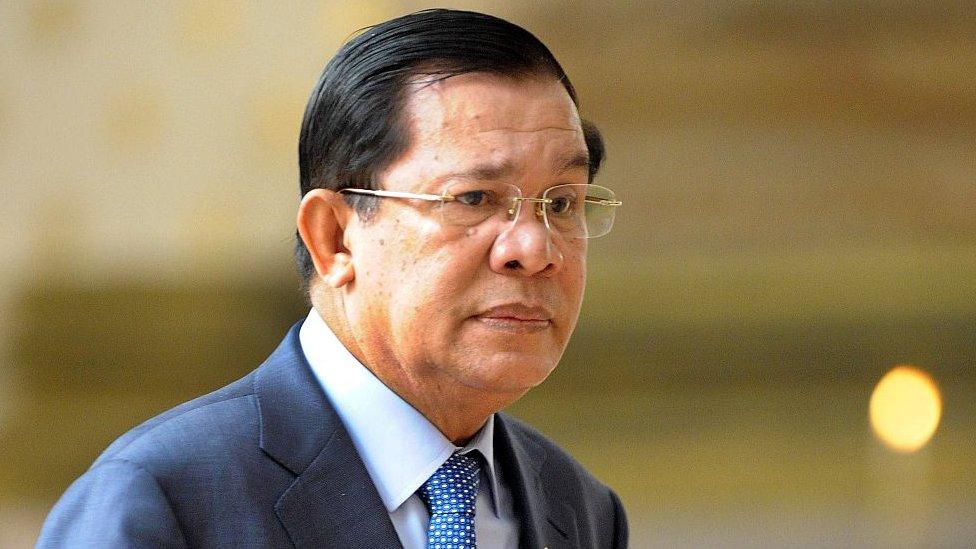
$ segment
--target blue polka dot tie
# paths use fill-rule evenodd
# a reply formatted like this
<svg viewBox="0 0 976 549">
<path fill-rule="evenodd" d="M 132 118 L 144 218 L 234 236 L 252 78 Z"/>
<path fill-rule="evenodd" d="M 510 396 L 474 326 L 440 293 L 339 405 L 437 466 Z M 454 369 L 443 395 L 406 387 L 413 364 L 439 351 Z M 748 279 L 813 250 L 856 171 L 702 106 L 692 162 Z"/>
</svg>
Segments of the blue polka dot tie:
<svg viewBox="0 0 976 549">
<path fill-rule="evenodd" d="M 436 471 L 421 488 L 418 495 L 427 506 L 430 513 L 430 519 L 428 529 L 428 549 L 476 549 L 475 526 L 475 503 L 479 481 L 479 463 L 476 457 L 469 455 L 454 454 Z"/>
</svg>

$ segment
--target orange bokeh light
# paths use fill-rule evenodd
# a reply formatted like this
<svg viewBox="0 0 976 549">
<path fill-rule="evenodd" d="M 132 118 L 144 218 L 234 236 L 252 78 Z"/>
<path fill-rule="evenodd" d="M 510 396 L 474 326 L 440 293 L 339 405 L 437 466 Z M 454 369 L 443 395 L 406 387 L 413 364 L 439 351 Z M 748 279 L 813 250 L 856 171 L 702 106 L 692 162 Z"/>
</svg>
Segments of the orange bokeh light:
<svg viewBox="0 0 976 549">
<path fill-rule="evenodd" d="M 930 375 L 917 367 L 906 365 L 899 365 L 893 368 L 880 379 L 871 396 L 869 408 L 870 421 L 875 434 L 885 445 L 896 451 L 906 453 L 914 452 L 925 446 L 933 436 L 940 422 L 942 410 L 942 398 L 936 383 Z"/>
</svg>

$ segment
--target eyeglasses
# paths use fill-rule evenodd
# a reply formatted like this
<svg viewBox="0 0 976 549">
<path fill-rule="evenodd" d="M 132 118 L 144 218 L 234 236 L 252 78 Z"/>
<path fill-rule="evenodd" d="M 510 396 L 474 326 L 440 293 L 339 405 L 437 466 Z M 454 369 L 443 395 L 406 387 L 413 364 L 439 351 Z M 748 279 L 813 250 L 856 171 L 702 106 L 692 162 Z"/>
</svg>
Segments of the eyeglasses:
<svg viewBox="0 0 976 549">
<path fill-rule="evenodd" d="M 548 229 L 566 238 L 593 238 L 605 235 L 610 232 L 615 218 L 616 208 L 622 204 L 610 189 L 595 184 L 564 184 L 551 187 L 545 190 L 540 198 L 523 197 L 519 188 L 514 185 L 503 183 L 482 183 L 458 182 L 447 187 L 442 194 L 423 194 L 395 191 L 345 188 L 338 191 L 342 193 L 439 202 L 437 209 L 442 222 L 447 225 L 471 227 L 492 219 L 517 220 L 522 202 L 531 202 L 535 207 L 535 215 L 540 216 Z"/>
</svg>

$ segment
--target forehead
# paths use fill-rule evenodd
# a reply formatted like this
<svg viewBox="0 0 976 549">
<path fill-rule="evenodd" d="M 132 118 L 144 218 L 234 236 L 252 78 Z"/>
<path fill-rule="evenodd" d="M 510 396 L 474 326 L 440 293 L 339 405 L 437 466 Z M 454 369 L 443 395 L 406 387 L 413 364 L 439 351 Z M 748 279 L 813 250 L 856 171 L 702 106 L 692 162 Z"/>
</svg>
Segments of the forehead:
<svg viewBox="0 0 976 549">
<path fill-rule="evenodd" d="M 543 160 L 585 154 L 586 149 L 577 109 L 562 84 L 551 78 L 514 78 L 483 73 L 469 73 L 440 80 L 420 79 L 411 85 L 404 111 L 410 131 L 410 145 L 407 151 L 395 164 L 417 163 L 422 171 L 433 172 L 438 168 L 453 167 L 473 162 L 514 165 L 523 168 Z"/>
</svg>

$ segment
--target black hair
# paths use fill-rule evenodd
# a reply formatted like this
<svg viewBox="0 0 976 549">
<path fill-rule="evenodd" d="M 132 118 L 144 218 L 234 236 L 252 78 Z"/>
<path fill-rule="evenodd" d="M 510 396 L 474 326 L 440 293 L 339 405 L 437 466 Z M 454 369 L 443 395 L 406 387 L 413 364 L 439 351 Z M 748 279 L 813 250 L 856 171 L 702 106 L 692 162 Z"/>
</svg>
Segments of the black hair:
<svg viewBox="0 0 976 549">
<path fill-rule="evenodd" d="M 409 14 L 368 28 L 344 44 L 326 66 L 312 92 L 304 114 L 299 140 L 299 164 L 301 197 L 312 189 L 377 188 L 377 176 L 409 147 L 409 130 L 401 116 L 408 84 L 419 75 L 432 75 L 439 79 L 472 72 L 485 72 L 516 78 L 549 77 L 561 82 L 576 105 L 576 92 L 561 66 L 546 46 L 527 30 L 499 18 L 475 12 L 441 9 L 432 9 Z M 585 120 L 582 124 L 589 157 L 590 179 L 596 174 L 604 155 L 603 141 L 596 127 Z M 304 290 L 316 272 L 308 251 L 296 231 L 295 259 Z M 360 216 L 369 219 L 379 204 L 375 197 L 346 195 Z"/>
</svg>

